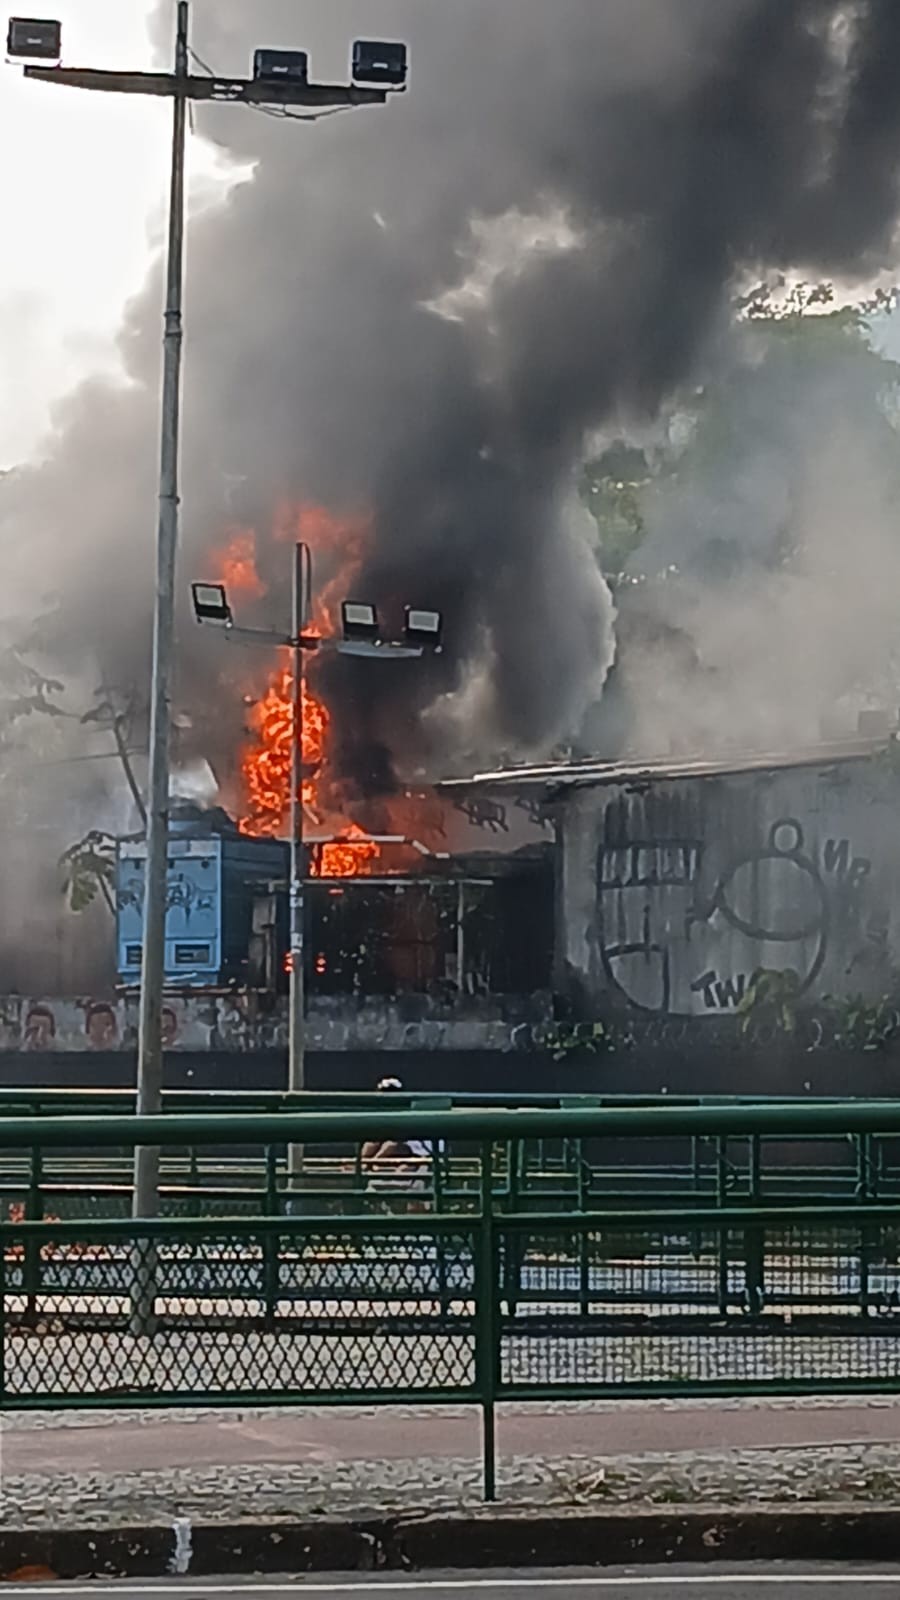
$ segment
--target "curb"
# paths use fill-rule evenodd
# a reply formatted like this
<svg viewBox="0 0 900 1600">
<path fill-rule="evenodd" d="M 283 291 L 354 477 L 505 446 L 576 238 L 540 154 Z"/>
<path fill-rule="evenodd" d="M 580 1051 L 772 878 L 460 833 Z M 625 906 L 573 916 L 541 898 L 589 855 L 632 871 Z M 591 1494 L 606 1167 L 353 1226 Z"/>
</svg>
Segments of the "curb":
<svg viewBox="0 0 900 1600">
<path fill-rule="evenodd" d="M 187 1575 L 381 1571 L 590 1566 L 716 1561 L 891 1561 L 900 1552 L 900 1508 L 834 1504 L 706 1507 L 683 1509 L 626 1506 L 601 1510 L 524 1508 L 352 1519 L 269 1520 L 265 1522 L 191 1523 L 187 1518 L 153 1526 L 107 1529 L 0 1529 L 0 1581 L 27 1577 L 72 1579 L 93 1577 L 142 1578 Z"/>
</svg>

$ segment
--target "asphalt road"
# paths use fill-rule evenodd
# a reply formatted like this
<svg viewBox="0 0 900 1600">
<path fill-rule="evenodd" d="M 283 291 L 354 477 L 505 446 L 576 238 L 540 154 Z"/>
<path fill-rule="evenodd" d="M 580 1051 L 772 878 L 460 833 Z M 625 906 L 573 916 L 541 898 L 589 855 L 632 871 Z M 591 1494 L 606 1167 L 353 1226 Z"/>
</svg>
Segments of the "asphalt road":
<svg viewBox="0 0 900 1600">
<path fill-rule="evenodd" d="M 269 1580 L 261 1583 L 215 1578 L 204 1582 L 174 1579 L 155 1583 L 50 1584 L 4 1585 L 4 1591 L 55 1600 L 74 1600 L 78 1597 L 117 1596 L 130 1600 L 233 1600 L 250 1600 L 251 1595 L 270 1600 L 294 1600 L 297 1595 L 369 1600 L 455 1600 L 467 1594 L 492 1600 L 770 1600 L 775 1600 L 782 1590 L 786 1600 L 894 1600 L 900 1591 L 900 1569 L 838 1568 L 803 1568 L 768 1564 L 757 1569 L 697 1569 L 674 1567 L 588 1573 L 501 1573 L 406 1576 L 401 1578 L 337 1576 Z"/>
</svg>

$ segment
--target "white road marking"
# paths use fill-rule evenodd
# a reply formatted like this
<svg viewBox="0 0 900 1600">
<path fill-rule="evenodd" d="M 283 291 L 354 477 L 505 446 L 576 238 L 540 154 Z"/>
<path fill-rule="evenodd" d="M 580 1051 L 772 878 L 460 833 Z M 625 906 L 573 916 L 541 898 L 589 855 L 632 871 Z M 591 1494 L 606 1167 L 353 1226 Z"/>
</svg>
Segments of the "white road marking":
<svg viewBox="0 0 900 1600">
<path fill-rule="evenodd" d="M 176 1596 L 183 1600 L 195 1595 L 201 1600 L 210 1595 L 303 1594 L 355 1595 L 493 1590 L 549 1590 L 567 1588 L 660 1588 L 689 1587 L 720 1588 L 740 1584 L 747 1588 L 790 1584 L 824 1587 L 900 1584 L 900 1570 L 882 1572 L 799 1574 L 788 1571 L 766 1574 L 732 1572 L 688 1575 L 662 1570 L 660 1574 L 532 1577 L 470 1578 L 449 1579 L 435 1578 L 349 1582 L 307 1582 L 301 1576 L 278 1583 L 205 1583 L 200 1580 L 162 1584 L 137 1580 L 127 1585 L 111 1583 L 102 1579 L 88 1586 L 72 1582 L 55 1585 L 4 1583 L 4 1592 L 21 1592 L 34 1596 L 117 1595 L 133 1597 L 144 1594 Z"/>
</svg>

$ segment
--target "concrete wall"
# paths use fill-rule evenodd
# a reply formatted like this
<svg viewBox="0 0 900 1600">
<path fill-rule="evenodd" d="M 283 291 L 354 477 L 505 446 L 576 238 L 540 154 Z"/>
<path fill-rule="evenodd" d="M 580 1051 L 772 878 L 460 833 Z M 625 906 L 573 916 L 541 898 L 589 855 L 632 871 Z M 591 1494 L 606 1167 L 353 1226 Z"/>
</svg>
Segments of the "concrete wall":
<svg viewBox="0 0 900 1600">
<path fill-rule="evenodd" d="M 837 764 L 734 775 L 632 782 L 578 789 L 558 805 L 561 854 L 558 888 L 558 985 L 575 996 L 583 1015 L 602 1015 L 616 1007 L 672 1016 L 717 1017 L 734 1012 L 757 969 L 794 970 L 808 1002 L 861 993 L 874 1000 L 896 991 L 900 957 L 900 778 L 886 757 Z"/>
<path fill-rule="evenodd" d="M 351 997 L 318 998 L 310 1007 L 305 1037 L 309 1052 L 506 1050 L 533 1047 L 546 1029 L 552 1011 L 549 993 L 531 996 L 495 997 L 445 1004 L 417 994 L 395 1002 L 373 1000 L 356 1002 Z M 136 997 L 112 999 L 68 999 L 10 996 L 0 998 L 0 1055 L 86 1055 L 97 1058 L 135 1050 L 137 1041 L 138 1009 Z M 248 1054 L 263 1051 L 286 1051 L 288 1030 L 286 1001 L 268 1002 L 251 993 L 231 995 L 169 995 L 164 1008 L 164 1037 L 167 1050 L 177 1053 Z"/>
</svg>

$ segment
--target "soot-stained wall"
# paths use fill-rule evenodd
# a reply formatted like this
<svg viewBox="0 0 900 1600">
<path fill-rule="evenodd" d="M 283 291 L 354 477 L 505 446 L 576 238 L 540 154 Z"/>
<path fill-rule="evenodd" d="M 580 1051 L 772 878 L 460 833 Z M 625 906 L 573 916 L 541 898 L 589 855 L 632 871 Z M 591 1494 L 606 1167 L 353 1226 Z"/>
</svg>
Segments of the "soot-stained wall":
<svg viewBox="0 0 900 1600">
<path fill-rule="evenodd" d="M 608 783 L 570 790 L 557 804 L 560 848 L 558 868 L 557 983 L 575 997 L 582 1014 L 601 1014 L 614 1007 L 675 1016 L 718 1017 L 737 1011 L 756 971 L 796 972 L 798 990 L 810 1002 L 861 994 L 876 1000 L 895 991 L 900 961 L 900 776 L 888 754 L 873 758 L 725 775 Z"/>
</svg>

